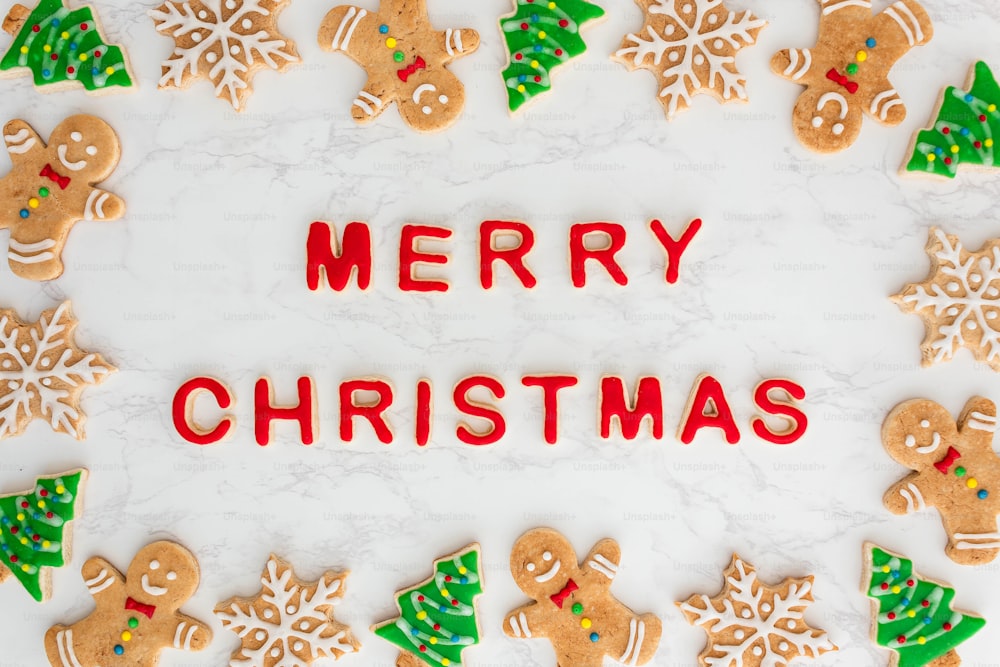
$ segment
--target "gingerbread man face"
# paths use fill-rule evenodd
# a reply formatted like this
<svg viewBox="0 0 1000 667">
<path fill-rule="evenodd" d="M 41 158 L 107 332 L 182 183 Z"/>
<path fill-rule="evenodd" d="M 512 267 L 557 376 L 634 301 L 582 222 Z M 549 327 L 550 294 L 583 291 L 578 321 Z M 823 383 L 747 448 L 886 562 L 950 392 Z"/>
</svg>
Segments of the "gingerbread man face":
<svg viewBox="0 0 1000 667">
<path fill-rule="evenodd" d="M 455 122 L 464 109 L 465 99 L 464 87 L 455 75 L 448 71 L 430 72 L 417 78 L 411 91 L 406 89 L 399 100 L 400 113 L 407 124 L 411 126 L 419 126 L 427 122 L 448 126 Z"/>
<path fill-rule="evenodd" d="M 571 544 L 559 534 L 545 529 L 535 529 L 520 537 L 512 549 L 510 561 L 511 572 L 519 588 L 528 596 L 537 599 L 546 597 L 563 589 L 577 565 L 577 557 Z"/>
<path fill-rule="evenodd" d="M 67 118 L 54 129 L 50 137 L 49 146 L 49 160 L 53 165 L 57 162 L 70 174 L 85 181 L 94 182 L 103 180 L 111 174 L 117 165 L 120 152 L 120 145 L 116 134 L 110 126 L 102 121 L 93 124 L 91 116 L 78 115 Z"/>
<path fill-rule="evenodd" d="M 921 399 L 913 399 L 897 406 L 897 418 L 887 422 L 883 435 L 884 446 L 892 458 L 904 466 L 915 469 L 932 465 L 940 460 L 957 436 L 957 427 L 953 418 L 944 407 L 932 401 Z"/>
<path fill-rule="evenodd" d="M 821 145 L 829 148 L 830 152 L 843 150 L 852 144 L 860 134 L 862 123 L 862 112 L 860 106 L 851 103 L 842 92 L 835 90 L 827 90 L 817 87 L 808 89 L 798 98 L 793 115 L 793 129 L 799 141 L 808 146 Z"/>
<path fill-rule="evenodd" d="M 157 542 L 147 546 L 136 555 L 129 567 L 126 576 L 129 587 L 129 595 L 135 599 L 164 608 L 177 609 L 194 594 L 199 584 L 200 574 L 188 551 L 179 545 L 167 542 Z"/>
</svg>

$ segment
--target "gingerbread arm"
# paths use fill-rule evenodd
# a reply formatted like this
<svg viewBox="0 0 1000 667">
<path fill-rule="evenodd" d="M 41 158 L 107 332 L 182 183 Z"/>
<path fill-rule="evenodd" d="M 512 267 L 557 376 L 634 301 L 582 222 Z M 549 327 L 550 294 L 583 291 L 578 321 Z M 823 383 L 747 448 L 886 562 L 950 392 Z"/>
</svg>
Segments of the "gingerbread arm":
<svg viewBox="0 0 1000 667">
<path fill-rule="evenodd" d="M 18 118 L 7 123 L 3 130 L 3 136 L 7 151 L 15 166 L 26 159 L 36 151 L 45 149 L 45 145 L 35 131 L 25 122 Z"/>
<path fill-rule="evenodd" d="M 177 623 L 172 634 L 173 640 L 172 646 L 176 649 L 198 651 L 202 650 L 210 644 L 212 639 L 212 631 L 207 625 L 191 617 L 181 614 L 176 614 Z"/>
<path fill-rule="evenodd" d="M 536 601 L 509 612 L 503 623 L 504 632 L 508 636 L 518 638 L 532 638 L 533 636 L 542 637 L 546 636 L 546 620 L 541 607 Z"/>
<path fill-rule="evenodd" d="M 322 20 L 318 36 L 318 40 L 322 49 L 328 51 L 341 51 L 360 64 L 364 65 L 364 54 L 353 48 L 358 43 L 353 38 L 358 29 L 361 22 L 373 16 L 366 10 L 358 7 L 347 5 L 341 5 L 330 10 Z"/>
<path fill-rule="evenodd" d="M 772 72 L 786 79 L 806 86 L 813 77 L 813 52 L 807 48 L 802 49 L 785 49 L 780 51 L 773 56 L 770 65 Z"/>
<path fill-rule="evenodd" d="M 92 188 L 89 193 L 84 209 L 83 220 L 94 221 L 109 221 L 121 218 L 125 211 L 125 203 L 120 197 L 97 188 Z"/>
<path fill-rule="evenodd" d="M 480 44 L 480 38 L 479 34 L 476 30 L 467 28 L 463 29 L 448 29 L 438 34 L 441 41 L 440 47 L 449 57 L 446 63 L 453 59 L 473 52 L 477 50 Z"/>
<path fill-rule="evenodd" d="M 921 510 L 934 504 L 925 498 L 920 484 L 921 473 L 913 472 L 889 488 L 884 495 L 883 502 L 886 508 L 894 514 L 901 515 Z"/>
<path fill-rule="evenodd" d="M 352 106 L 352 118 L 360 124 L 366 124 L 372 121 L 382 113 L 395 99 L 397 90 L 391 86 L 386 86 L 379 76 L 372 76 L 368 81 L 364 89 L 360 91 Z"/>
<path fill-rule="evenodd" d="M 621 555 L 621 549 L 616 541 L 608 537 L 598 542 L 586 557 L 581 566 L 582 574 L 581 578 L 596 581 L 600 586 L 609 587 L 617 573 Z"/>
<path fill-rule="evenodd" d="M 963 449 L 967 451 L 992 452 L 994 434 L 997 429 L 997 412 L 995 403 L 991 400 L 980 396 L 975 396 L 968 400 L 958 420 L 959 431 L 963 440 Z"/>
<path fill-rule="evenodd" d="M 124 584 L 125 580 L 123 575 L 106 560 L 97 556 L 86 561 L 81 572 L 84 581 L 91 595 L 97 600 L 102 596 Z"/>
</svg>

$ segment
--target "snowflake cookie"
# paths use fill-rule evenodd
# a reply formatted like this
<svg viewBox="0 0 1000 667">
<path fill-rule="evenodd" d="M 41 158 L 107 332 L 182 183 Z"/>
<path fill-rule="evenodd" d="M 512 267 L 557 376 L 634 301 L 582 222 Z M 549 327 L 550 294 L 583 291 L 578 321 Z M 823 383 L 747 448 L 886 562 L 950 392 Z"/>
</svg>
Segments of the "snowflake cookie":
<svg viewBox="0 0 1000 667">
<path fill-rule="evenodd" d="M 645 22 L 639 34 L 627 34 L 614 58 L 631 70 L 642 68 L 652 71 L 657 77 L 661 88 L 658 96 L 669 120 L 689 106 L 693 95 L 702 92 L 711 94 L 723 103 L 738 99 L 746 102 L 745 80 L 735 66 L 736 53 L 743 47 L 754 44 L 758 33 L 767 24 L 747 11 L 731 12 L 721 0 L 635 0 L 646 13 Z"/>
<path fill-rule="evenodd" d="M 818 40 L 811 49 L 788 49 L 780 51 L 771 60 L 773 73 L 806 87 L 796 102 L 792 116 L 794 134 L 806 148 L 819 153 L 831 153 L 843 150 L 853 144 L 861 131 L 863 116 L 867 115 L 885 125 L 894 126 L 902 122 L 906 116 L 905 106 L 888 78 L 891 68 L 915 46 L 926 44 L 933 37 L 933 27 L 927 12 L 916 0 L 900 0 L 873 16 L 871 0 L 819 0 L 821 11 Z"/>
<path fill-rule="evenodd" d="M 68 301 L 55 308 L 44 311 L 37 322 L 29 324 L 21 321 L 12 309 L 0 309 L 0 439 L 21 434 L 32 419 L 44 418 L 54 431 L 70 434 L 79 440 L 84 439 L 83 425 L 86 418 L 79 405 L 81 394 L 86 385 L 101 383 L 108 374 L 117 370 L 98 354 L 85 352 L 76 346 L 73 335 L 77 323 Z"/>
<path fill-rule="evenodd" d="M 924 282 L 907 284 L 901 292 L 891 297 L 904 312 L 916 313 L 925 321 L 926 335 L 921 345 L 922 365 L 927 366 L 952 359 L 959 346 L 968 347 L 978 361 L 988 364 L 994 371 L 1000 371 L 1000 269 L 1000 239 L 990 240 L 974 253 L 966 250 L 956 236 L 948 235 L 938 228 L 931 228 L 926 250 L 932 262 L 930 274 Z"/>
<path fill-rule="evenodd" d="M 169 0 L 150 12 L 158 31 L 173 37 L 176 43 L 172 56 L 163 63 L 159 88 L 186 88 L 195 78 L 207 78 L 214 83 L 217 97 L 229 101 L 237 111 L 242 111 L 251 92 L 251 80 L 257 70 L 268 68 L 281 72 L 300 60 L 294 42 L 281 36 L 277 28 L 278 15 L 292 0 L 195 0 L 185 1 Z"/>
<path fill-rule="evenodd" d="M 271 554 L 261 577 L 262 590 L 257 596 L 250 598 L 233 598 L 217 606 L 214 611 L 223 624 L 239 636 L 242 644 L 233 654 L 230 663 L 234 667 L 288 667 L 311 664 L 322 658 L 338 658 L 345 654 L 356 652 L 360 646 L 347 627 L 333 619 L 333 608 L 344 595 L 347 572 L 326 572 L 317 582 L 307 583 L 295 577 L 291 565 Z"/>
<path fill-rule="evenodd" d="M 754 568 L 734 554 L 732 562 L 724 574 L 725 583 L 721 593 L 711 598 L 706 595 L 694 595 L 684 602 L 677 603 L 691 624 L 702 626 L 710 640 L 698 659 L 703 667 L 783 667 L 800 657 L 817 657 L 824 653 L 838 650 L 824 631 L 813 629 L 804 621 L 804 611 L 813 600 L 812 591 L 814 578 L 810 576 L 784 580 L 780 585 L 770 586 L 760 581 Z"/>
</svg>

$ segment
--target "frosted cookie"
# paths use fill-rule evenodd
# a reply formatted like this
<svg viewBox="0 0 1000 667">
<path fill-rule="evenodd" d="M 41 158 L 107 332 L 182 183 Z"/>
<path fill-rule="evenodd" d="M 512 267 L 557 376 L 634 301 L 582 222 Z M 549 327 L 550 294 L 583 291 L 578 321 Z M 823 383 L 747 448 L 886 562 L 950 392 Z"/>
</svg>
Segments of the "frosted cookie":
<svg viewBox="0 0 1000 667">
<path fill-rule="evenodd" d="M 778 585 L 769 585 L 760 581 L 754 568 L 734 554 L 732 562 L 724 574 L 724 587 L 717 596 L 695 595 L 677 605 L 691 624 L 701 626 L 708 635 L 708 644 L 699 657 L 699 663 L 704 667 L 739 665 L 743 667 L 763 667 L 788 664 L 802 657 L 814 658 L 838 649 L 823 631 L 810 627 L 804 619 L 804 612 L 812 601 L 814 577 L 788 578 Z"/>
<path fill-rule="evenodd" d="M 13 165 L 12 171 L 0 180 L 0 228 L 10 229 L 8 261 L 13 274 L 32 280 L 50 280 L 60 277 L 64 268 L 61 255 L 71 229 L 79 221 L 108 221 L 122 218 L 126 205 L 121 198 L 96 186 L 110 176 L 118 165 L 120 154 L 119 140 L 113 129 L 101 119 L 87 115 L 76 115 L 65 119 L 53 130 L 47 146 L 27 122 L 12 119 L 3 129 L 4 142 Z"/>
<path fill-rule="evenodd" d="M 894 126 L 902 122 L 906 115 L 905 106 L 888 78 L 892 67 L 915 46 L 926 44 L 933 36 L 932 24 L 925 9 L 916 0 L 900 0 L 873 16 L 871 0 L 818 0 L 821 8 L 818 40 L 811 49 L 784 49 L 772 57 L 771 68 L 776 74 L 806 87 L 796 102 L 792 116 L 795 135 L 806 148 L 819 153 L 831 153 L 844 150 L 854 143 L 861 131 L 863 115 L 867 115 L 885 125 Z"/>
<path fill-rule="evenodd" d="M 398 591 L 396 598 L 399 616 L 372 627 L 374 633 L 398 647 L 401 651 L 395 663 L 397 667 L 421 667 L 426 664 L 435 667 L 458 667 L 463 664 L 462 653 L 466 648 L 479 643 L 480 632 L 474 599 L 483 592 L 483 583 L 480 572 L 480 549 L 478 544 L 471 544 L 461 551 L 434 561 L 434 575 L 415 586 Z"/>
<path fill-rule="evenodd" d="M 345 654 L 356 652 L 360 646 L 347 627 L 333 619 L 333 608 L 344 595 L 347 572 L 327 572 L 316 582 L 309 583 L 296 578 L 290 564 L 271 554 L 261 577 L 261 592 L 250 598 L 233 598 L 218 605 L 214 611 L 224 625 L 239 636 L 242 645 L 233 653 L 230 663 L 233 667 L 258 667 L 286 665 L 310 665 L 323 658 L 338 658 Z"/>
<path fill-rule="evenodd" d="M 613 58 L 631 70 L 648 69 L 656 75 L 659 87 L 658 98 L 669 120 L 688 107 L 694 94 L 710 93 L 720 102 L 747 101 L 746 81 L 735 66 L 737 51 L 756 42 L 757 33 L 767 24 L 747 11 L 731 12 L 721 0 L 634 0 L 645 13 L 645 22 L 640 32 L 627 34 Z"/>
<path fill-rule="evenodd" d="M 79 404 L 83 390 L 87 385 L 98 384 L 116 370 L 98 354 L 85 352 L 75 344 L 73 334 L 77 324 L 68 301 L 55 308 L 43 311 L 38 321 L 30 324 L 22 321 L 12 309 L 0 309 L 0 439 L 21 434 L 32 419 L 45 419 L 54 431 L 68 434 L 80 440 L 84 439 L 83 425 L 86 417 Z"/>
<path fill-rule="evenodd" d="M 159 88 L 187 88 L 194 79 L 208 79 L 214 84 L 216 97 L 229 102 L 236 111 L 243 111 L 248 96 L 252 93 L 252 80 L 257 71 L 268 68 L 281 72 L 300 60 L 294 42 L 283 37 L 277 29 L 278 16 L 291 0 L 169 0 L 150 12 L 158 31 L 173 38 L 176 44 L 172 55 L 163 64 Z"/>
<path fill-rule="evenodd" d="M 508 53 L 508 64 L 501 74 L 507 90 L 509 109 L 512 113 L 537 96 L 550 90 L 552 69 L 585 52 L 587 46 L 580 35 L 584 25 L 603 18 L 605 13 L 602 8 L 585 0 L 514 0 L 514 13 L 500 17 L 500 28 Z"/>
<path fill-rule="evenodd" d="M 930 507 L 938 509 L 948 538 L 946 554 L 960 564 L 977 565 L 993 561 L 1000 552 L 1000 533 L 996 519 L 1000 513 L 1000 457 L 993 449 L 993 435 L 997 427 L 997 411 L 994 402 L 982 397 L 972 397 L 966 404 L 957 422 L 944 407 L 930 400 L 916 399 L 900 403 L 889 413 L 882 427 L 882 443 L 893 459 L 914 471 L 888 489 L 884 497 L 884 505 L 895 514 L 904 514 Z"/>
<path fill-rule="evenodd" d="M 179 612 L 179 608 L 196 592 L 200 576 L 197 560 L 188 550 L 173 542 L 159 541 L 146 546 L 133 559 L 125 576 L 103 559 L 93 557 L 83 565 L 82 575 L 96 605 L 95 611 L 70 626 L 56 625 L 45 634 L 45 649 L 52 667 L 155 667 L 164 648 L 194 651 L 203 650 L 211 642 L 212 632 L 206 625 Z"/>
<path fill-rule="evenodd" d="M 981 61 L 973 65 L 965 91 L 950 85 L 944 90 L 931 127 L 919 131 L 915 136 L 909 150 L 911 156 L 903 168 L 903 173 L 917 173 L 950 178 L 954 178 L 960 166 L 973 167 L 995 167 L 994 152 L 994 137 L 1000 136 L 1000 87 L 987 64 Z"/>
<path fill-rule="evenodd" d="M 627 665 L 642 665 L 650 662 L 657 650 L 662 630 L 661 620 L 651 613 L 637 615 L 611 594 L 610 587 L 617 572 L 621 554 L 619 545 L 613 540 L 605 539 L 595 544 L 581 565 L 571 544 L 563 535 L 552 529 L 539 528 L 522 535 L 514 545 L 510 560 L 511 573 L 520 589 L 534 601 L 507 614 L 503 628 L 508 636 L 519 638 L 546 638 L 551 642 L 559 664 L 577 667 L 601 667 L 606 656 Z"/>
<path fill-rule="evenodd" d="M 126 55 L 119 46 L 107 44 L 94 14 L 89 6 L 71 10 L 65 6 L 63 0 L 41 0 L 34 10 L 15 3 L 3 20 L 2 29 L 14 37 L 14 41 L 0 61 L 0 77 L 30 74 L 36 87 L 43 92 L 51 92 L 81 86 L 89 93 L 113 92 L 132 89 L 134 85 Z"/>
<path fill-rule="evenodd" d="M 971 351 L 975 359 L 988 365 L 996 371 L 1000 371 L 1000 268 L 1000 239 L 990 240 L 974 252 L 967 251 L 957 237 L 932 226 L 926 250 L 931 259 L 931 271 L 923 282 L 909 284 L 890 298 L 905 312 L 918 314 L 924 321 L 926 334 L 920 347 L 923 367 L 950 360 L 961 346 Z"/>
<path fill-rule="evenodd" d="M 34 599 L 40 602 L 48 599 L 51 594 L 50 568 L 62 568 L 70 558 L 71 546 L 70 522 L 74 520 L 80 511 L 83 484 L 87 477 L 87 470 L 79 469 L 37 479 L 32 490 L 8 495 L 0 495 L 0 583 L 12 576 L 20 582 Z"/>
<path fill-rule="evenodd" d="M 382 0 L 378 12 L 371 13 L 364 9 L 347 5 L 335 7 L 323 19 L 318 38 L 321 49 L 344 52 L 367 71 L 368 81 L 353 103 L 352 116 L 357 123 L 365 124 L 372 121 L 395 101 L 404 121 L 415 130 L 429 132 L 442 130 L 453 124 L 464 110 L 465 87 L 447 67 L 453 60 L 475 52 L 481 40 L 477 31 L 468 28 L 439 30 L 430 25 L 425 0 Z"/>
<path fill-rule="evenodd" d="M 890 667 L 958 667 L 962 661 L 954 649 L 982 629 L 986 622 L 980 617 L 952 610 L 951 605 L 956 591 L 946 585 L 935 581 L 921 578 L 914 572 L 912 561 L 867 542 L 865 546 L 866 558 L 862 587 L 872 603 L 872 618 L 871 635 L 873 643 L 891 650 Z"/>
</svg>

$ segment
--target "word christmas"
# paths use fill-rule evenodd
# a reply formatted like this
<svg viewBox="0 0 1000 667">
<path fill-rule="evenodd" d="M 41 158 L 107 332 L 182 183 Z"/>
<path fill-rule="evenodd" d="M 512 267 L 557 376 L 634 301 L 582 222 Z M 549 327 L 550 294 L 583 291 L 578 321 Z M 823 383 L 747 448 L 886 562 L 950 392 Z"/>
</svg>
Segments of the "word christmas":
<svg viewBox="0 0 1000 667">
<path fill-rule="evenodd" d="M 353 278 L 361 290 L 367 290 L 372 282 L 373 246 L 371 230 L 365 222 L 350 222 L 344 229 L 340 240 L 333 224 L 313 221 L 308 234 L 306 273 L 308 288 L 319 291 L 324 280 L 334 291 L 344 291 Z M 479 228 L 479 274 L 481 287 L 486 290 L 494 288 L 497 264 L 505 264 L 523 288 L 531 289 L 537 285 L 537 279 L 527 263 L 527 257 L 535 243 L 535 234 L 530 226 L 522 222 L 490 220 L 482 222 Z M 623 286 L 628 284 L 628 277 L 615 256 L 626 244 L 627 231 L 621 224 L 607 222 L 590 222 L 571 225 L 568 236 L 568 251 L 571 279 L 574 287 L 583 288 L 588 282 L 588 265 L 600 266 L 614 282 Z M 450 288 L 448 281 L 417 275 L 421 265 L 446 265 L 450 259 L 446 253 L 421 250 L 422 243 L 445 242 L 453 236 L 452 230 L 444 227 L 424 225 L 404 225 L 400 231 L 397 284 L 400 290 L 411 292 L 447 292 Z M 700 219 L 693 219 L 675 239 L 658 219 L 649 222 L 649 229 L 666 254 L 665 280 L 669 285 L 678 282 L 681 257 L 703 224 Z"/>
<path fill-rule="evenodd" d="M 611 439 L 615 430 L 626 440 L 635 440 L 646 423 L 653 439 L 664 438 L 663 392 L 658 377 L 642 376 L 630 392 L 624 379 L 613 375 L 601 378 L 597 394 L 599 431 L 601 439 Z M 210 377 L 196 377 L 185 382 L 176 392 L 172 404 L 173 427 L 184 440 L 197 445 L 214 445 L 233 433 L 237 418 L 230 410 L 236 401 L 233 392 L 223 381 Z M 476 446 L 491 445 L 503 439 L 507 428 L 504 414 L 496 404 L 508 393 L 499 379 L 485 375 L 472 375 L 459 380 L 452 390 L 450 400 L 460 415 L 481 421 L 476 427 L 458 419 L 454 435 L 464 444 Z M 758 384 L 751 395 L 758 412 L 748 423 L 754 435 L 768 443 L 786 445 L 798 441 L 807 429 L 807 417 L 796 405 L 806 397 L 803 387 L 787 379 L 767 379 Z M 346 444 L 354 440 L 356 421 L 367 422 L 381 443 L 392 444 L 396 438 L 387 413 L 396 404 L 397 392 L 391 383 L 378 377 L 347 379 L 339 384 L 339 439 Z M 272 443 L 274 421 L 297 422 L 301 444 L 312 445 L 318 438 L 315 383 L 306 375 L 297 380 L 298 403 L 293 405 L 275 405 L 272 381 L 265 376 L 256 381 L 253 397 L 254 440 L 263 447 Z M 718 429 L 729 444 L 738 444 L 742 436 L 720 381 L 708 374 L 696 378 L 676 434 L 681 443 L 690 444 L 701 429 Z M 520 385 L 540 389 L 544 442 L 556 445 L 559 433 L 559 392 L 578 386 L 578 378 L 569 374 L 523 375 Z M 431 443 L 434 394 L 430 380 L 421 379 L 415 385 L 414 442 L 421 448 Z M 195 402 L 202 394 L 225 412 L 210 425 L 194 419 Z M 473 398 L 472 394 L 491 394 L 493 403 Z"/>
</svg>

